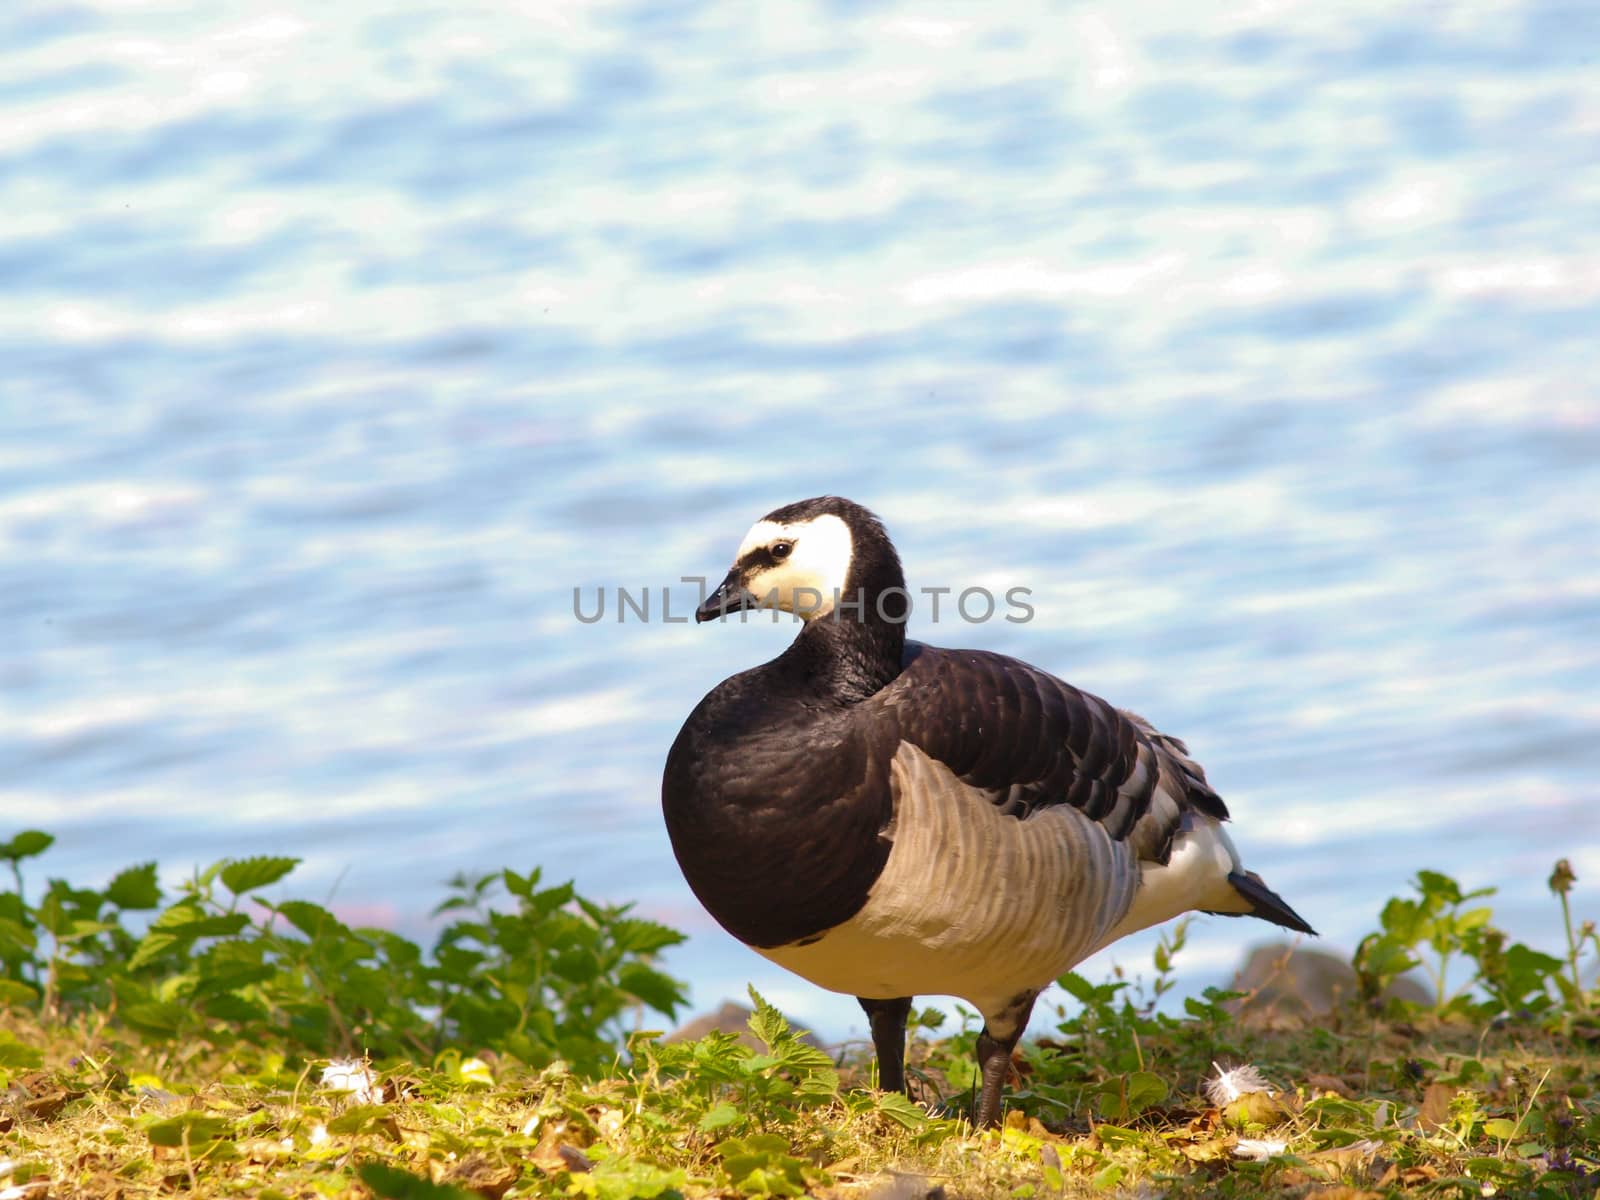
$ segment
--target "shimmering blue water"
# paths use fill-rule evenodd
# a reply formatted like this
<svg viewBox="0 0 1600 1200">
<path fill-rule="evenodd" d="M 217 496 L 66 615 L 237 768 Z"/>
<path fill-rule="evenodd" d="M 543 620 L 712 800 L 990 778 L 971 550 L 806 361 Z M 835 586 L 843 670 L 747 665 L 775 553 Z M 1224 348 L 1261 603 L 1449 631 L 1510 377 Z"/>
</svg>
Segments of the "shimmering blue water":
<svg viewBox="0 0 1600 1200">
<path fill-rule="evenodd" d="M 296 891 L 418 934 L 451 873 L 533 863 L 693 932 L 669 963 L 708 1005 L 755 982 L 800 1017 L 843 1032 L 855 1011 L 768 966 L 711 926 L 680 881 L 658 815 L 659 766 L 679 723 L 706 688 L 781 648 L 791 629 L 575 621 L 572 589 L 659 588 L 722 571 L 749 522 L 780 502 L 836 490 L 882 513 L 918 586 L 1032 588 L 1033 622 L 918 625 L 917 637 L 1016 653 L 1184 735 L 1232 806 L 1248 861 L 1346 949 L 1418 866 L 1497 886 L 1513 933 L 1554 944 L 1549 863 L 1574 858 L 1580 911 L 1600 911 L 1600 387 L 1600 10 L 1586 0 L 1441 5 L 891 4 L 118 3 L 7 2 L 0 19 L 0 796 L 5 823 L 60 834 L 44 870 L 86 880 L 151 857 L 174 869 L 258 851 L 304 855 Z M 1186 960 L 1192 985 L 1216 981 L 1262 928 L 1209 919 Z M 1106 956 L 1141 965 L 1147 940 Z"/>
</svg>

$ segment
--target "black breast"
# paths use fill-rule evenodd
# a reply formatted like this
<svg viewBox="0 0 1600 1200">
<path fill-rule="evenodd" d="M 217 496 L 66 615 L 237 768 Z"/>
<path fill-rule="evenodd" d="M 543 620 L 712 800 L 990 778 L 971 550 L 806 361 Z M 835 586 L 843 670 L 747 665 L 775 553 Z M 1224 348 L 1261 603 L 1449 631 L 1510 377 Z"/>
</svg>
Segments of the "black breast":
<svg viewBox="0 0 1600 1200">
<path fill-rule="evenodd" d="M 704 699 L 687 720 L 669 754 L 663 778 L 663 810 L 675 854 L 693 893 L 724 928 L 747 945 L 769 947 L 804 940 L 843 922 L 860 910 L 886 861 L 891 843 L 880 835 L 893 814 L 888 768 L 898 737 L 857 720 L 852 710 L 785 702 L 763 686 L 762 668 L 728 679 Z"/>
</svg>

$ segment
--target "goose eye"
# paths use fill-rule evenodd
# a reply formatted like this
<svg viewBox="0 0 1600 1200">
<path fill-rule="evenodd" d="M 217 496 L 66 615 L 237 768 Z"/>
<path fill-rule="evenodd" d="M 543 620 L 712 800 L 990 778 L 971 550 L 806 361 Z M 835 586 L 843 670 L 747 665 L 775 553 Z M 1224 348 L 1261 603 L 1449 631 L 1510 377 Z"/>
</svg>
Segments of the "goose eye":
<svg viewBox="0 0 1600 1200">
<path fill-rule="evenodd" d="M 781 541 L 774 544 L 771 548 L 771 555 L 776 560 L 781 561 L 788 558 L 793 548 L 792 542 Z"/>
</svg>

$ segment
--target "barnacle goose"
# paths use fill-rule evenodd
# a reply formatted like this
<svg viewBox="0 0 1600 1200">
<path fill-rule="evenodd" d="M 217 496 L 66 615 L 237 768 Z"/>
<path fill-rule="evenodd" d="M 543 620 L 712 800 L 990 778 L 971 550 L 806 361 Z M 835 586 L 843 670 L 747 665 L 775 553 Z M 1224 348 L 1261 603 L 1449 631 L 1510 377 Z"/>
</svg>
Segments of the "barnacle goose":
<svg viewBox="0 0 1600 1200">
<path fill-rule="evenodd" d="M 905 1023 L 917 993 L 952 995 L 972 1004 L 986 1022 L 976 1046 L 982 1082 L 975 1123 L 995 1124 L 1012 1053 L 1040 991 L 1070 967 L 1118 938 L 1191 910 L 1254 916 L 1303 933 L 1314 930 L 1242 864 L 1222 824 L 1229 812 L 1181 741 L 1157 732 L 1148 722 L 1016 659 L 993 653 L 935 648 L 905 639 L 909 602 L 898 556 L 878 518 L 850 500 L 827 495 L 778 508 L 750 528 L 726 577 L 695 613 L 700 622 L 752 607 L 774 607 L 801 616 L 804 626 L 785 653 L 722 682 L 692 711 L 668 754 L 662 804 L 675 855 L 695 895 L 728 932 L 769 959 L 825 988 L 856 996 L 868 1016 L 884 1089 L 904 1090 Z"/>
</svg>

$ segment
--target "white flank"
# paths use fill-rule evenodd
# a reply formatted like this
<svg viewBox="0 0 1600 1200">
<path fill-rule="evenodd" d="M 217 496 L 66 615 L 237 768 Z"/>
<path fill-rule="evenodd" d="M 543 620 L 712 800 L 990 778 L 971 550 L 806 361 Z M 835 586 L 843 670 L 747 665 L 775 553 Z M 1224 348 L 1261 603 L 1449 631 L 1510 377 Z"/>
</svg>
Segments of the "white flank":
<svg viewBox="0 0 1600 1200">
<path fill-rule="evenodd" d="M 945 767 L 909 744 L 901 745 L 892 763 L 891 778 L 897 800 L 891 854 L 862 911 L 813 943 L 760 950 L 766 957 L 828 990 L 870 998 L 949 994 L 967 1001 L 987 1017 L 1002 1013 L 1018 993 L 1043 987 L 1101 945 L 1132 904 L 1139 877 L 1126 845 L 1112 840 L 1101 825 L 1066 804 L 1044 808 L 1021 820 L 998 812 L 988 794 L 967 787 Z"/>
<path fill-rule="evenodd" d="M 1227 880 L 1230 873 L 1241 869 L 1238 853 L 1219 820 L 1192 811 L 1185 814 L 1166 866 L 1144 863 L 1134 903 L 1097 949 L 1133 932 L 1153 926 L 1191 910 L 1246 913 L 1252 909 Z"/>
</svg>

